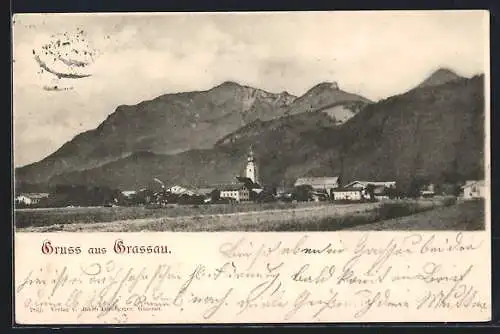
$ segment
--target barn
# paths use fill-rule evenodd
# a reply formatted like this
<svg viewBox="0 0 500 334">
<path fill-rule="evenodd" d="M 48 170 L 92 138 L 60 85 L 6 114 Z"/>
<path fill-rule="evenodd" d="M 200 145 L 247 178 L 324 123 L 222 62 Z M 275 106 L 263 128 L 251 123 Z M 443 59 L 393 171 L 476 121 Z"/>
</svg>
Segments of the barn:
<svg viewBox="0 0 500 334">
<path fill-rule="evenodd" d="M 339 187 L 339 176 L 335 177 L 303 177 L 297 179 L 294 185 L 295 187 L 302 186 L 311 186 L 314 190 L 319 191 L 324 190 L 328 192 L 326 193 L 331 193 L 331 190 Z"/>
</svg>

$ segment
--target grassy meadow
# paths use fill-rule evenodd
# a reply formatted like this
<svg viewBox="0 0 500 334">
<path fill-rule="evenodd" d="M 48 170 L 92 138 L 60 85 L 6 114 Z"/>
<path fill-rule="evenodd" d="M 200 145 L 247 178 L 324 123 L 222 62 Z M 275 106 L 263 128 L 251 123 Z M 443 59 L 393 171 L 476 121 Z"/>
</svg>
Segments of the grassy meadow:
<svg viewBox="0 0 500 334">
<path fill-rule="evenodd" d="M 29 210 L 16 210 L 15 219 L 17 232 L 81 231 L 120 232 L 166 231 L 328 231 L 349 229 L 358 230 L 437 230 L 442 229 L 469 230 L 484 229 L 484 201 L 473 201 L 456 204 L 453 198 L 406 200 L 351 204 L 321 203 L 306 202 L 298 203 L 275 203 L 259 204 L 249 203 L 233 205 L 170 206 L 161 208 L 135 207 L 111 207 L 41 209 Z"/>
<path fill-rule="evenodd" d="M 403 216 L 370 224 L 353 226 L 350 230 L 359 230 L 382 231 L 399 230 L 403 228 L 407 230 L 432 231 L 446 230 L 447 231 L 464 231 L 485 230 L 485 206 L 483 200 L 473 200 L 459 203 L 455 205 L 441 207 L 428 211 L 413 215 Z"/>
<path fill-rule="evenodd" d="M 15 226 L 18 228 L 33 227 L 40 227 L 52 225 L 60 225 L 110 222 L 150 218 L 203 216 L 216 214 L 221 215 L 242 212 L 269 210 L 282 210 L 308 207 L 312 207 L 324 205 L 324 203 L 312 202 L 299 202 L 295 203 L 266 203 L 260 204 L 252 203 L 205 205 L 178 205 L 174 204 L 163 207 L 134 206 L 104 207 L 73 207 L 51 208 L 29 209 L 19 209 L 15 210 Z"/>
</svg>

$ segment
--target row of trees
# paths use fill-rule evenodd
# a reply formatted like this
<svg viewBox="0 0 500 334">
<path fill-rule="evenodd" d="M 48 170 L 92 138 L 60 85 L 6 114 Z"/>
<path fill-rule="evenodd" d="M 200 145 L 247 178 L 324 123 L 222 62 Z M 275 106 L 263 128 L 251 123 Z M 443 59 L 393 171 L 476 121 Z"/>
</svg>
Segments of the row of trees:
<svg viewBox="0 0 500 334">
<path fill-rule="evenodd" d="M 119 202 L 123 196 L 120 190 L 107 187 L 99 186 L 69 185 L 56 185 L 50 189 L 49 196 L 46 198 L 42 198 L 38 203 L 29 205 L 29 207 L 53 207 L 76 206 L 96 206 L 109 205 Z M 16 206 L 21 207 L 23 203 L 16 203 Z"/>
</svg>

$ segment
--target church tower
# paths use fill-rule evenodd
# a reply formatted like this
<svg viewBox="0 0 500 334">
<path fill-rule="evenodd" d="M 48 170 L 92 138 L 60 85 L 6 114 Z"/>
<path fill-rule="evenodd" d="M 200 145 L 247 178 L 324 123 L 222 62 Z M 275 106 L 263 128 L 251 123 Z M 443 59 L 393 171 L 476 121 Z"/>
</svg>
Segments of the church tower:
<svg viewBox="0 0 500 334">
<path fill-rule="evenodd" d="M 253 148 L 251 146 L 250 149 L 247 159 L 246 172 L 245 176 L 250 179 L 255 183 L 259 183 L 257 166 L 253 152 Z"/>
</svg>

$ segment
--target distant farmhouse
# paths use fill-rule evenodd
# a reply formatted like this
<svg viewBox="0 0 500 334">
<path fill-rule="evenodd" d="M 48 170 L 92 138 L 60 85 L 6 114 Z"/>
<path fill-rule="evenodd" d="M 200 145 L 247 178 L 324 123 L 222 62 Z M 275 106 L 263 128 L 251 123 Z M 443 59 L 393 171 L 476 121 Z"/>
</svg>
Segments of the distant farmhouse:
<svg viewBox="0 0 500 334">
<path fill-rule="evenodd" d="M 317 191 L 322 190 L 326 190 L 330 194 L 331 190 L 339 187 L 339 177 L 303 177 L 297 179 L 294 185 L 295 187 L 304 186 L 310 186 Z"/>
<path fill-rule="evenodd" d="M 396 187 L 396 181 L 361 181 L 357 180 L 351 182 L 344 187 L 350 189 L 348 188 L 358 189 L 362 191 L 362 196 L 369 197 L 369 194 L 367 193 L 367 189 L 370 184 L 373 188 L 373 195 L 375 199 L 388 199 L 389 197 L 388 190 L 395 189 Z"/>
<path fill-rule="evenodd" d="M 357 201 L 371 197 L 367 190 L 369 186 L 373 186 L 373 196 L 377 199 L 384 199 L 389 198 L 387 189 L 396 189 L 396 181 L 353 181 L 341 187 L 339 180 L 339 177 L 303 177 L 297 179 L 294 185 L 295 187 L 308 185 L 312 187 L 314 191 L 325 191 L 333 200 L 352 201 Z"/>
<path fill-rule="evenodd" d="M 312 188 L 311 198 L 315 201 L 325 200 L 329 197 L 332 197 L 332 193 L 333 189 L 338 188 L 340 184 L 339 183 L 339 177 L 301 177 L 296 180 L 294 187 L 304 187 L 304 186 Z"/>
<path fill-rule="evenodd" d="M 486 196 L 486 189 L 484 180 L 468 180 L 461 188 L 463 191 L 463 198 L 466 199 L 485 198 Z"/>
<path fill-rule="evenodd" d="M 24 193 L 26 194 L 21 194 L 16 197 L 15 199 L 15 203 L 19 205 L 26 205 L 26 206 L 39 204 L 41 200 L 49 197 L 49 193 Z"/>
</svg>

